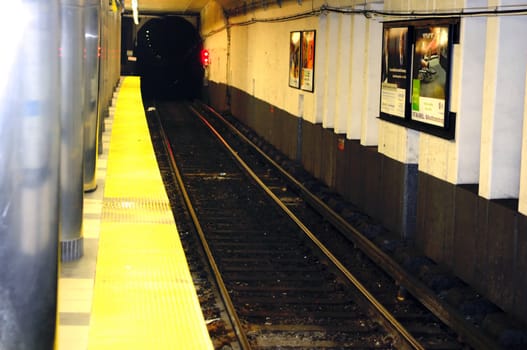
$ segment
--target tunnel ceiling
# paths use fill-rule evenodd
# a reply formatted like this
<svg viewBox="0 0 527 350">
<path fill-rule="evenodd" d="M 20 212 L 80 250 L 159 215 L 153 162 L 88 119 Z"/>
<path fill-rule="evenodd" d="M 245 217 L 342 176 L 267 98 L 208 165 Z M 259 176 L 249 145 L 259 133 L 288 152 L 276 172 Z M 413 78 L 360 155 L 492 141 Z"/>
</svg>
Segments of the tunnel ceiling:
<svg viewBox="0 0 527 350">
<path fill-rule="evenodd" d="M 138 12 L 153 13 L 199 13 L 203 7 L 207 4 L 209 0 L 138 0 Z M 217 2 L 221 4 L 224 9 L 231 8 L 243 4 L 243 0 L 217 0 Z M 131 11 L 131 0 L 124 0 L 125 10 Z"/>
</svg>

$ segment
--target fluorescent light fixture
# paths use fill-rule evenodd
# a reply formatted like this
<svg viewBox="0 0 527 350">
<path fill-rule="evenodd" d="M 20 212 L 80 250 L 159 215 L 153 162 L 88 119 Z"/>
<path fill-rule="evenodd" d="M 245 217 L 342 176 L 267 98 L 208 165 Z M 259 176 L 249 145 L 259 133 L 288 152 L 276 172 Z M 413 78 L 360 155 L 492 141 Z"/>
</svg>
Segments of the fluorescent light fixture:
<svg viewBox="0 0 527 350">
<path fill-rule="evenodd" d="M 138 0 L 132 0 L 132 9 L 134 22 L 137 26 L 139 24 L 138 15 Z"/>
</svg>

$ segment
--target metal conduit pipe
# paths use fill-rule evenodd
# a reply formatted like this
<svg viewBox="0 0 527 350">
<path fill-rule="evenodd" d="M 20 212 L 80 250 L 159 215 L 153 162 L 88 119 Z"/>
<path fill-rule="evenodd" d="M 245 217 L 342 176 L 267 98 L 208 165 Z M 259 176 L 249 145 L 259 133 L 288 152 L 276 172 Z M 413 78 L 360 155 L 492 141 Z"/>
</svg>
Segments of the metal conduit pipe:
<svg viewBox="0 0 527 350">
<path fill-rule="evenodd" d="M 84 130 L 83 119 L 83 109 L 85 97 L 86 80 L 84 54 L 85 42 L 84 38 L 85 34 L 85 0 L 61 0 L 62 27 L 61 32 L 61 80 L 62 84 L 61 95 L 61 158 L 60 173 L 61 192 L 60 217 L 61 261 L 67 261 L 76 260 L 83 255 L 82 217 L 83 211 L 83 162 L 84 158 L 83 139 Z"/>
<path fill-rule="evenodd" d="M 96 176 L 96 171 L 98 151 L 98 131 L 99 123 L 98 118 L 99 114 L 98 107 L 99 73 L 99 59 L 98 55 L 100 36 L 100 4 L 99 0 L 87 0 L 85 12 L 85 52 L 86 74 L 86 84 L 84 109 L 83 113 L 84 123 L 84 191 L 93 191 L 97 189 Z"/>
<path fill-rule="evenodd" d="M 59 216 L 60 113 L 60 72 L 59 67 L 60 9 L 58 0 L 19 0 L 2 3 L 2 9 L 6 15 L 0 22 L 0 29 L 6 49 L 0 57 L 0 176 L 0 349 L 52 349 L 54 344 L 57 303 Z"/>
</svg>

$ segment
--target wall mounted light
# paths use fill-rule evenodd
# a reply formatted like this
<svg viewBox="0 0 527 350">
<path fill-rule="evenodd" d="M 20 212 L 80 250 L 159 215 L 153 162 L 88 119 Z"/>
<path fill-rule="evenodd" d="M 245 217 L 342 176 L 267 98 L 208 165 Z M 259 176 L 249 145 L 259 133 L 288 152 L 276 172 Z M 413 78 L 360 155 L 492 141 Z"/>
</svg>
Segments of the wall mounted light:
<svg viewBox="0 0 527 350">
<path fill-rule="evenodd" d="M 139 24 L 138 13 L 138 0 L 132 0 L 132 10 L 134 22 L 137 26 Z"/>
</svg>

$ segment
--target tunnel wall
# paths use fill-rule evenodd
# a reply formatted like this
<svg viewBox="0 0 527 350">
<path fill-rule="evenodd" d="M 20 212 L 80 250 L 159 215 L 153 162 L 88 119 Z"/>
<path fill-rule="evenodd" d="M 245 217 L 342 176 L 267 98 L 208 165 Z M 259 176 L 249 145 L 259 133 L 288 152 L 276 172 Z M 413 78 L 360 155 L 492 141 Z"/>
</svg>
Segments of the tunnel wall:
<svg viewBox="0 0 527 350">
<path fill-rule="evenodd" d="M 527 194 L 523 183 L 527 177 L 527 151 L 521 153 L 523 130 L 526 79 L 525 65 L 516 71 L 517 77 L 511 77 L 495 62 L 506 61 L 516 54 L 506 46 L 496 57 L 494 48 L 506 38 L 494 33 L 496 28 L 512 33 L 519 25 L 517 18 L 466 18 L 461 21 L 460 44 L 454 45 L 451 102 L 450 109 L 457 114 L 455 140 L 447 140 L 378 119 L 380 79 L 380 23 L 357 16 L 331 14 L 288 22 L 224 27 L 227 21 L 210 2 L 202 14 L 202 33 L 213 60 L 209 70 L 208 96 L 212 105 L 221 110 L 230 112 L 292 159 L 299 159 L 304 168 L 366 213 L 375 218 L 401 238 L 413 240 L 424 254 L 453 272 L 506 311 L 527 323 L 527 301 L 524 297 L 527 277 L 523 272 L 527 266 L 527 221 L 526 212 Z M 315 66 L 315 89 L 313 93 L 291 88 L 287 85 L 289 32 L 309 29 L 317 30 Z M 302 12 L 313 5 L 299 5 L 295 2 L 277 10 L 269 7 L 250 16 L 270 17 Z M 408 10 L 407 1 L 384 1 L 384 11 Z M 412 11 L 433 11 L 437 2 L 423 1 L 412 4 Z M 501 91 L 516 91 L 505 99 L 513 108 L 490 102 L 503 99 Z M 439 5 L 443 9 L 456 7 L 450 0 Z M 247 17 L 229 18 L 229 23 L 243 22 Z M 501 72 L 510 78 L 508 82 L 496 78 Z M 499 85 L 496 91 L 484 87 L 494 83 Z M 344 140 L 344 151 L 336 146 Z"/>
</svg>

